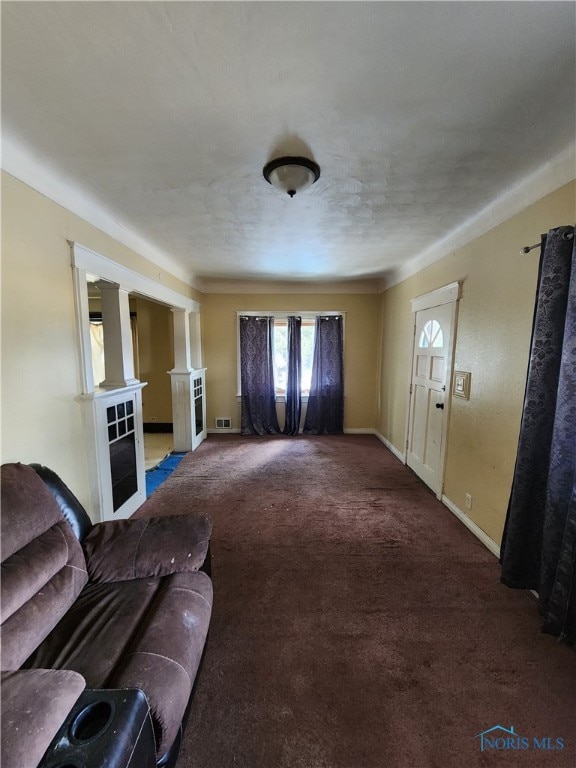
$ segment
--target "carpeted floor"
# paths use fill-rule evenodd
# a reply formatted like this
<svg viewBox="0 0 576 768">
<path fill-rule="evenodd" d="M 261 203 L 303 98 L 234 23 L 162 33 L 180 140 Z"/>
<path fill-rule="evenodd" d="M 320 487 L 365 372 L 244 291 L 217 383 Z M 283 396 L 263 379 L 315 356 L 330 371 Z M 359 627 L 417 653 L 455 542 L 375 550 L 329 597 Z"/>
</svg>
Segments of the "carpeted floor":
<svg viewBox="0 0 576 768">
<path fill-rule="evenodd" d="M 498 560 L 373 436 L 243 438 L 239 436 L 211 436 L 193 455 L 189 453 L 141 511 L 168 514 L 196 509 L 209 513 L 215 522 L 212 543 L 215 602 L 208 646 L 177 768 L 472 768 L 476 766 L 529 766 L 533 768 L 576 766 L 576 653 L 542 634 L 533 596 L 500 586 Z M 507 749 L 492 749 L 476 735 L 496 726 L 514 730 L 515 738 L 500 730 L 488 735 L 511 738 Z M 565 749 L 537 748 L 555 744 L 562 738 Z"/>
</svg>

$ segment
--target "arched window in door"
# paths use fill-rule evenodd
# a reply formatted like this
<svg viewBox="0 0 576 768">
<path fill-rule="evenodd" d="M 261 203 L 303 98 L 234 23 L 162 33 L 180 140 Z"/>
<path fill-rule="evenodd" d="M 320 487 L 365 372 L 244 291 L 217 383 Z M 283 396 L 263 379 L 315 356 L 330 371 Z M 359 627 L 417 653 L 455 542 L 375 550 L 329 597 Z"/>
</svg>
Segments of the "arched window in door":
<svg viewBox="0 0 576 768">
<path fill-rule="evenodd" d="M 419 344 L 419 348 L 427 348 L 431 347 L 436 348 L 441 348 L 444 346 L 443 333 L 440 325 L 437 320 L 428 320 L 426 323 L 421 333 Z"/>
</svg>

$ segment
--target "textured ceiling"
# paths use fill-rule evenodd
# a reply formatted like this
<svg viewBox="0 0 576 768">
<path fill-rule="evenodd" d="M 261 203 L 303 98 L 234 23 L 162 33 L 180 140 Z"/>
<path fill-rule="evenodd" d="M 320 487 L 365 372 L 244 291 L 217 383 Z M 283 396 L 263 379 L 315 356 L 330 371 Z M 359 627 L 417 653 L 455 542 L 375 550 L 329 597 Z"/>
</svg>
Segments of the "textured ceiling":
<svg viewBox="0 0 576 768">
<path fill-rule="evenodd" d="M 2 2 L 2 112 L 5 167 L 14 173 L 23 156 L 39 175 L 50 176 L 128 233 L 162 256 L 181 275 L 195 275 L 199 286 L 209 278 L 322 281 L 385 278 L 462 224 L 509 188 L 575 142 L 575 4 L 567 2 Z M 262 166 L 272 157 L 288 153 L 307 154 L 321 164 L 322 178 L 309 190 L 291 200 L 270 187 L 262 178 Z"/>
</svg>

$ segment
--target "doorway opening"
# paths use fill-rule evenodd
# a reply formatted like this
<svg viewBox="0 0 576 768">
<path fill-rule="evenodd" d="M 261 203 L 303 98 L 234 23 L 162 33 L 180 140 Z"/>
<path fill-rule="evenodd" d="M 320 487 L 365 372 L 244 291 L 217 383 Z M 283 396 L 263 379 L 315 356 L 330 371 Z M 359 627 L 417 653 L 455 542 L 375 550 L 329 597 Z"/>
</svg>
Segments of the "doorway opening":
<svg viewBox="0 0 576 768">
<path fill-rule="evenodd" d="M 161 424 L 174 429 L 174 449 L 181 451 L 194 450 L 205 437 L 205 432 L 192 427 L 199 420 L 193 416 L 197 409 L 193 392 L 197 379 L 204 381 L 205 370 L 202 366 L 199 304 L 164 285 L 120 265 L 76 243 L 70 243 L 73 273 L 81 392 L 76 399 L 81 403 L 86 434 L 86 463 L 90 486 L 89 514 L 94 521 L 129 517 L 146 499 L 144 435 L 144 424 Z M 104 378 L 95 358 L 104 363 Z M 98 311 L 101 323 L 96 323 Z"/>
</svg>

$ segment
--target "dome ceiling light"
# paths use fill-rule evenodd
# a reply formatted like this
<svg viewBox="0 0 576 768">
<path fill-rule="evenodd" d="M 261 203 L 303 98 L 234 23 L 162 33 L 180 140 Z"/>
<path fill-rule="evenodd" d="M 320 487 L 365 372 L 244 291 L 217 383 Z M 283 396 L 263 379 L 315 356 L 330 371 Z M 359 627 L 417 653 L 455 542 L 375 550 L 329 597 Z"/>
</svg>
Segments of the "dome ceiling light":
<svg viewBox="0 0 576 768">
<path fill-rule="evenodd" d="M 295 156 L 284 156 L 268 162 L 263 169 L 263 175 L 267 182 L 292 198 L 299 192 L 305 190 L 317 181 L 320 176 L 320 168 L 318 164 L 308 158 Z"/>
</svg>

